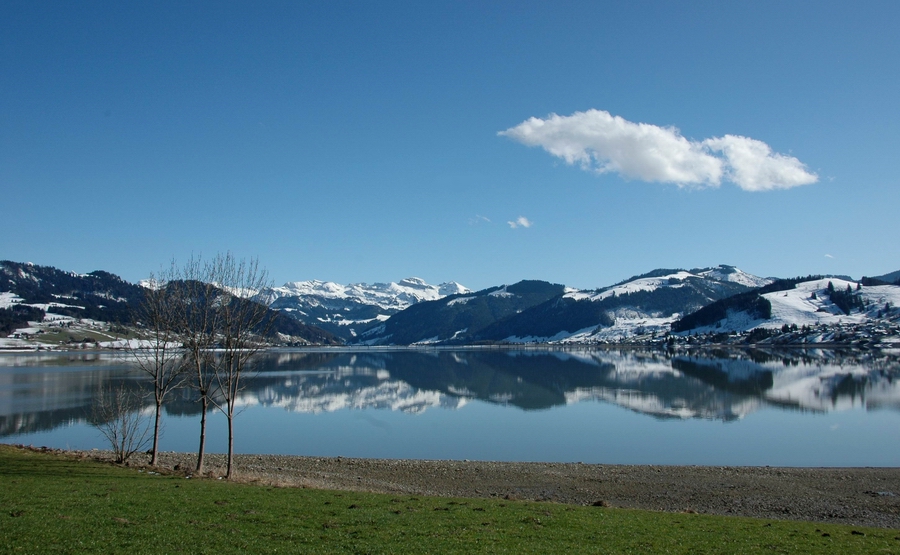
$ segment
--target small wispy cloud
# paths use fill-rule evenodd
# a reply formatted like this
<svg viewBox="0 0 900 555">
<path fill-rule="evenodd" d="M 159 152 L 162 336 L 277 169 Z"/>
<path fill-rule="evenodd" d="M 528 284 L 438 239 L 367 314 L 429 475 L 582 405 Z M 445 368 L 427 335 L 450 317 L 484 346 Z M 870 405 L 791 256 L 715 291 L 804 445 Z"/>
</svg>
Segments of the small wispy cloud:
<svg viewBox="0 0 900 555">
<path fill-rule="evenodd" d="M 477 225 L 483 223 L 492 223 L 491 219 L 481 215 L 477 215 L 469 219 L 469 225 Z"/>
<path fill-rule="evenodd" d="M 829 254 L 825 254 L 825 257 L 830 259 L 834 259 L 835 257 L 833 255 Z"/>
<path fill-rule="evenodd" d="M 515 229 L 520 227 L 527 228 L 531 227 L 534 224 L 524 216 L 519 216 L 516 220 L 507 222 L 511 229 Z"/>
<path fill-rule="evenodd" d="M 680 186 L 719 186 L 724 179 L 747 191 L 763 191 L 789 188 L 817 182 L 819 178 L 795 157 L 776 153 L 764 142 L 743 136 L 731 135 L 697 141 L 686 139 L 677 128 L 631 122 L 602 110 L 593 109 L 568 116 L 553 114 L 544 119 L 533 117 L 516 126 L 498 133 L 528 146 L 539 146 L 554 156 L 598 173 L 617 173 L 626 178 L 650 182 L 674 183 Z"/>
</svg>

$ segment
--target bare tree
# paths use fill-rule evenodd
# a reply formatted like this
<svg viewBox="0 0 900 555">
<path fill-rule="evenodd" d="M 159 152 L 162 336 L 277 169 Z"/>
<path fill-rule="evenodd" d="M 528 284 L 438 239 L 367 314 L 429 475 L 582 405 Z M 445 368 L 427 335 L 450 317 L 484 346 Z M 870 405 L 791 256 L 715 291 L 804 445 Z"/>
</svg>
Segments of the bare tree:
<svg viewBox="0 0 900 555">
<path fill-rule="evenodd" d="M 271 286 L 266 271 L 260 269 L 257 260 L 236 260 L 230 252 L 216 257 L 211 263 L 209 278 L 221 289 L 217 308 L 218 356 L 212 358 L 212 373 L 217 395 L 210 398 L 215 407 L 225 415 L 228 423 L 228 449 L 226 478 L 233 477 L 234 437 L 234 421 L 238 397 L 245 384 L 242 380 L 249 369 L 251 360 L 265 344 L 265 338 L 274 323 L 274 318 L 269 317 L 268 307 L 256 297 Z"/>
<path fill-rule="evenodd" d="M 265 344 L 265 338 L 274 322 L 266 305 L 255 298 L 271 285 L 265 271 L 260 269 L 257 259 L 238 260 L 229 252 L 208 261 L 193 257 L 179 274 L 181 316 L 179 325 L 181 337 L 189 353 L 193 386 L 198 392 L 201 405 L 200 439 L 196 472 L 203 472 L 205 451 L 207 414 L 211 406 L 221 411 L 226 417 L 228 424 L 228 459 L 226 477 L 233 476 L 234 435 L 234 420 L 237 402 L 252 358 Z"/>
<path fill-rule="evenodd" d="M 170 392 L 184 383 L 188 367 L 185 350 L 182 345 L 178 332 L 182 301 L 180 297 L 181 289 L 172 284 L 172 279 L 176 274 L 174 261 L 168 270 L 161 271 L 159 275 L 151 274 L 148 288 L 144 289 L 144 298 L 135 315 L 136 319 L 144 328 L 149 338 L 135 345 L 128 341 L 128 349 L 140 370 L 149 377 L 152 384 L 155 412 L 150 465 L 157 465 L 163 403 Z"/>
<path fill-rule="evenodd" d="M 213 385 L 211 367 L 215 356 L 212 350 L 219 325 L 218 296 L 218 289 L 212 282 L 212 264 L 203 262 L 200 257 L 192 257 L 178 275 L 178 282 L 172 285 L 179 287 L 180 311 L 178 327 L 188 353 L 192 384 L 198 393 L 201 406 L 200 432 L 196 472 L 201 474 L 204 470 L 207 419 Z"/>
<path fill-rule="evenodd" d="M 141 412 L 143 405 L 141 393 L 132 389 L 128 389 L 124 383 L 118 386 L 99 390 L 95 397 L 89 421 L 108 440 L 116 458 L 116 463 L 124 463 L 135 453 L 145 449 L 147 444 L 150 440 L 150 422 L 142 416 Z"/>
</svg>

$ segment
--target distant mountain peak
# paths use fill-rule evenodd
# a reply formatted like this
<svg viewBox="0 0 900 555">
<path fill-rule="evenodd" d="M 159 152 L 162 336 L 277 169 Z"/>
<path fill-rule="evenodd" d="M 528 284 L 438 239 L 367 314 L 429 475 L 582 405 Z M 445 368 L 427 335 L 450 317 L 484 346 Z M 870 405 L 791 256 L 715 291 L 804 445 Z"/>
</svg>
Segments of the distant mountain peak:
<svg viewBox="0 0 900 555">
<path fill-rule="evenodd" d="M 720 281 L 736 283 L 753 288 L 761 287 L 769 284 L 776 280 L 769 278 L 765 278 L 746 273 L 734 266 L 726 265 L 720 265 L 716 267 L 690 271 L 695 274 L 712 278 Z"/>
<path fill-rule="evenodd" d="M 422 288 L 426 288 L 431 287 L 426 281 L 420 278 L 416 277 L 409 277 L 398 281 L 398 285 L 407 287 Z"/>
<path fill-rule="evenodd" d="M 289 282 L 265 292 L 265 296 L 271 307 L 305 323 L 312 323 L 348 340 L 368 328 L 411 306 L 424 301 L 437 300 L 447 296 L 472 292 L 467 288 L 455 282 L 444 283 L 435 287 L 419 277 L 407 277 L 397 282 L 383 283 L 357 283 L 346 285 L 318 280 Z"/>
</svg>

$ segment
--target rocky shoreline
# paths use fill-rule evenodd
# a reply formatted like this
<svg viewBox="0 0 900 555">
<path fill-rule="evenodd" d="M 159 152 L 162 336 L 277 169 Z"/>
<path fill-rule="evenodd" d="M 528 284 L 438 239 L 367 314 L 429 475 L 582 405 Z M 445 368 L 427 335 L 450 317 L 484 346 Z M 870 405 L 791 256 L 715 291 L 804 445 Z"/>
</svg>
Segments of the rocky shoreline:
<svg viewBox="0 0 900 555">
<path fill-rule="evenodd" d="M 671 512 L 686 512 L 891 528 L 900 530 L 900 468 L 803 468 L 605 465 L 573 463 L 520 463 L 508 462 L 331 458 L 273 455 L 236 455 L 237 480 L 278 486 L 361 491 L 394 494 L 478 498 L 500 498 L 653 510 Z M 196 454 L 161 452 L 159 470 L 193 477 Z M 207 458 L 205 478 L 224 475 L 225 455 L 211 454 Z M 109 452 L 69 452 L 81 458 L 112 460 Z M 143 466 L 149 458 L 144 455 L 132 459 L 131 466 Z"/>
</svg>

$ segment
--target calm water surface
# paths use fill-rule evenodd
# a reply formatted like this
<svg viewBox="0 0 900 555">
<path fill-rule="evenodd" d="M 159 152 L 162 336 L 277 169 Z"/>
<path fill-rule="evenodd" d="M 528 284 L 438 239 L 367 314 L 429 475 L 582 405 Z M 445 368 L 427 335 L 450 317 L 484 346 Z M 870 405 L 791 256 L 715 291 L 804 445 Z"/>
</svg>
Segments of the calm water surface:
<svg viewBox="0 0 900 555">
<path fill-rule="evenodd" d="M 865 353 L 821 351 L 696 353 L 673 356 L 649 352 L 592 350 L 380 350 L 317 349 L 263 353 L 240 399 L 242 410 L 236 420 L 237 452 L 359 457 L 536 461 L 647 464 L 828 466 L 900 466 L 900 364 L 895 357 Z M 126 356 L 113 353 L 0 354 L 0 442 L 83 449 L 107 448 L 98 431 L 86 423 L 96 392 L 110 386 L 141 387 L 142 379 Z M 161 448 L 168 451 L 194 451 L 198 441 L 199 407 L 191 390 L 182 390 L 167 403 Z M 224 452 L 226 445 L 225 419 L 213 412 L 208 437 L 209 452 Z"/>
</svg>

